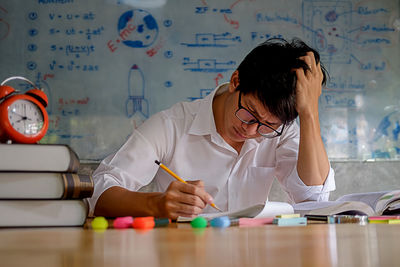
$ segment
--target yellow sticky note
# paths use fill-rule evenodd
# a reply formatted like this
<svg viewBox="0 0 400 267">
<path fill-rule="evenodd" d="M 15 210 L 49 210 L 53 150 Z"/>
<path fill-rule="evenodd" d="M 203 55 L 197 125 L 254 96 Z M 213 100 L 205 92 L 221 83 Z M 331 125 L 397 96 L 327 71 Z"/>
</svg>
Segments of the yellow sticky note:
<svg viewBox="0 0 400 267">
<path fill-rule="evenodd" d="M 300 216 L 300 214 L 281 214 L 283 215 L 278 215 L 275 217 L 280 218 L 299 218 Z"/>
<path fill-rule="evenodd" d="M 388 220 L 369 220 L 369 223 L 372 224 L 387 224 L 388 222 Z"/>
</svg>

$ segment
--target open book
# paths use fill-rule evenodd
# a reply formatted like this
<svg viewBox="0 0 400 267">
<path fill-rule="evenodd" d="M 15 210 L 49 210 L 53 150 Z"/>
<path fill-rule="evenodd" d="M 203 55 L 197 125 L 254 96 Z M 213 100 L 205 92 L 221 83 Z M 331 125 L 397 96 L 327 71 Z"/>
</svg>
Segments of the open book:
<svg viewBox="0 0 400 267">
<path fill-rule="evenodd" d="M 255 205 L 241 210 L 230 212 L 200 214 L 202 216 L 209 220 L 217 217 L 227 216 L 231 219 L 241 218 L 245 217 L 252 218 L 258 218 L 273 217 L 277 215 L 286 214 L 298 213 L 302 216 L 307 215 L 334 215 L 338 214 L 357 215 L 379 216 L 380 215 L 400 215 L 400 190 L 395 190 L 393 191 L 385 191 L 361 193 L 357 193 L 345 195 L 339 198 L 335 201 L 320 201 L 322 202 L 311 201 L 294 204 L 293 206 L 287 203 L 281 202 L 276 202 L 268 201 L 264 204 Z M 189 222 L 194 218 L 179 217 L 176 222 Z"/>
<path fill-rule="evenodd" d="M 263 204 L 259 204 L 243 209 L 235 211 L 229 212 L 223 212 L 202 214 L 198 215 L 210 220 L 217 217 L 227 216 L 231 219 L 244 218 L 242 217 L 253 218 L 258 218 L 275 217 L 276 215 L 287 214 L 293 214 L 294 212 L 293 208 L 290 204 L 283 202 L 276 202 L 268 201 Z M 177 222 L 189 222 L 195 218 L 182 217 L 178 217 Z"/>
<path fill-rule="evenodd" d="M 387 215 L 400 214 L 400 190 L 396 190 L 394 191 L 385 191 L 349 194 L 338 198 L 336 201 L 330 201 L 314 202 L 314 201 L 298 203 L 293 206 L 295 213 L 298 213 L 302 216 L 306 214 L 311 215 L 334 215 L 338 214 L 357 215 L 365 215 L 372 216 Z"/>
</svg>

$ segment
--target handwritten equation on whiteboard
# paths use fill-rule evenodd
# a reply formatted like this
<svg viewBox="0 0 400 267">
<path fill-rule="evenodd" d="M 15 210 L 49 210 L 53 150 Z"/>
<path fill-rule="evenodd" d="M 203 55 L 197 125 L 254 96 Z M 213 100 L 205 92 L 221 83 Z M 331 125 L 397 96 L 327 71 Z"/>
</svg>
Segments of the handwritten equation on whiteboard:
<svg viewBox="0 0 400 267">
<path fill-rule="evenodd" d="M 300 38 L 318 50 L 324 65 L 330 74 L 330 78 L 320 97 L 321 132 L 330 158 L 362 159 L 373 158 L 396 158 L 400 155 L 398 107 L 400 103 L 399 89 L 399 8 L 394 1 L 325 1 L 311 0 L 281 1 L 228 0 L 218 1 L 192 1 L 170 0 L 162 7 L 149 8 L 127 5 L 128 1 L 116 0 L 97 1 L 93 0 L 36 0 L 22 5 L 15 0 L 0 4 L 0 57 L 16 64 L 0 66 L 1 77 L 23 74 L 44 90 L 50 101 L 48 108 L 51 122 L 45 142 L 70 144 L 82 159 L 99 160 L 119 147 L 134 129 L 155 113 L 179 101 L 194 101 L 207 95 L 218 85 L 229 80 L 232 73 L 247 53 L 258 44 L 270 38 Z M 22 91 L 30 88 L 23 83 L 15 85 Z"/>
</svg>

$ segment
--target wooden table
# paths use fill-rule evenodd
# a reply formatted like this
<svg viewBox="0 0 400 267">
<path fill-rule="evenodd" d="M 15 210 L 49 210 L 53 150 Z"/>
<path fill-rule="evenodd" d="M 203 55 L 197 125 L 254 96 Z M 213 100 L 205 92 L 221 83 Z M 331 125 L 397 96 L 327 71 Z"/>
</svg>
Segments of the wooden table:
<svg viewBox="0 0 400 267">
<path fill-rule="evenodd" d="M 207 228 L 196 232 L 187 224 L 174 224 L 164 228 L 159 228 L 143 232 L 131 229 L 122 230 L 110 229 L 102 232 L 80 228 L 0 229 L 0 266 L 25 266 L 29 267 L 40 266 L 132 266 L 143 267 L 162 266 L 241 266 L 386 266 L 400 266 L 400 225 L 366 225 L 344 224 L 338 225 L 318 224 L 294 227 L 281 227 L 270 225 L 249 228 L 239 227 L 230 227 L 225 229 Z"/>
</svg>

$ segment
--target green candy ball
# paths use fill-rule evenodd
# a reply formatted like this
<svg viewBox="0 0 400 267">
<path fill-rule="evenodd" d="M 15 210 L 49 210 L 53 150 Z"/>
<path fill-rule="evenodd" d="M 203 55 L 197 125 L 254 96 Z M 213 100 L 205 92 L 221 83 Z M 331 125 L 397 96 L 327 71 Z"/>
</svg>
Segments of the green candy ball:
<svg viewBox="0 0 400 267">
<path fill-rule="evenodd" d="M 197 217 L 191 221 L 191 224 L 192 228 L 203 228 L 207 227 L 207 220 L 203 217 Z"/>
</svg>

